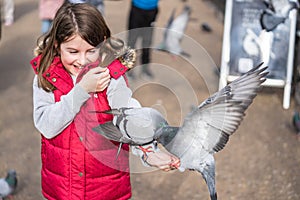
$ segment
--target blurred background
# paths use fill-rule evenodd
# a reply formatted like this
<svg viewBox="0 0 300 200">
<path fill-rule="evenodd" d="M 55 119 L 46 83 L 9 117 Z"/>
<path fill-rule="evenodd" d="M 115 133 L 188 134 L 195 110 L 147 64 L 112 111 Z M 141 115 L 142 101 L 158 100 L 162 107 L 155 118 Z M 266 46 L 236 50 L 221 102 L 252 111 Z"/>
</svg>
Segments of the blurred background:
<svg viewBox="0 0 300 200">
<path fill-rule="evenodd" d="M 289 109 L 283 109 L 282 105 L 283 93 L 282 88 L 264 87 L 260 92 L 246 113 L 244 121 L 223 150 L 216 155 L 216 185 L 219 199 L 296 200 L 300 199 L 300 142 L 299 135 L 293 124 L 294 111 L 297 110 L 297 103 L 294 97 L 297 80 L 297 62 L 295 62 L 294 83 L 291 98 L 291 104 Z M 154 75 L 152 79 L 130 79 L 130 84 L 134 92 L 134 96 L 145 106 L 154 107 L 164 113 L 170 124 L 180 125 L 184 116 L 194 106 L 199 104 L 214 92 L 218 90 L 223 38 L 225 6 L 225 0 L 161 0 L 155 27 L 164 29 L 173 9 L 178 16 L 185 5 L 191 6 L 192 10 L 185 32 L 185 37 L 182 46 L 189 53 L 198 55 L 192 59 L 176 56 L 156 50 L 152 51 L 152 59 L 150 68 Z M 14 200 L 33 200 L 42 199 L 40 181 L 40 135 L 34 127 L 32 117 L 32 82 L 34 74 L 29 63 L 32 58 L 37 39 L 41 34 L 41 22 L 38 12 L 39 0 L 14 0 L 14 20 L 12 24 L 6 24 L 2 19 L 0 47 L 0 158 L 0 177 L 4 177 L 9 169 L 16 169 L 19 182 L 14 196 Z M 133 156 L 132 161 L 132 182 L 133 198 L 146 200 L 155 199 L 209 199 L 207 188 L 200 174 L 190 171 L 181 172 L 175 171 L 167 173 L 153 169 L 142 168 Z M 105 0 L 105 19 L 113 34 L 123 34 L 127 29 L 127 23 L 130 6 L 130 0 L 109 1 Z M 295 60 L 299 58 L 297 53 L 298 43 L 297 37 Z M 1 14 L 3 20 L 3 10 Z M 136 71 L 140 70 L 137 66 Z"/>
</svg>

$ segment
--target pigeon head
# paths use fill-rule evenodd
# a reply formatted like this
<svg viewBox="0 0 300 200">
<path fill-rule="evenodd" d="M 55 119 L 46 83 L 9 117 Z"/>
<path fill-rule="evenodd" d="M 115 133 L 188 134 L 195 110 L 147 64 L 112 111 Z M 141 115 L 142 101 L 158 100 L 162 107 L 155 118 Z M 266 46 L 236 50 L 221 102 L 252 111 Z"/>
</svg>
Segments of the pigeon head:
<svg viewBox="0 0 300 200">
<path fill-rule="evenodd" d="M 190 6 L 186 5 L 185 5 L 183 9 L 183 12 L 185 12 L 189 14 L 190 15 L 192 10 Z"/>
<path fill-rule="evenodd" d="M 173 140 L 177 133 L 179 129 L 179 127 L 172 127 L 165 124 L 158 129 L 157 129 L 155 133 L 154 138 L 156 140 L 164 146 L 166 146 Z"/>
<path fill-rule="evenodd" d="M 9 170 L 5 179 L 5 180 L 9 185 L 10 186 L 14 188 L 17 186 L 17 177 L 16 177 L 17 175 L 15 170 Z"/>
</svg>

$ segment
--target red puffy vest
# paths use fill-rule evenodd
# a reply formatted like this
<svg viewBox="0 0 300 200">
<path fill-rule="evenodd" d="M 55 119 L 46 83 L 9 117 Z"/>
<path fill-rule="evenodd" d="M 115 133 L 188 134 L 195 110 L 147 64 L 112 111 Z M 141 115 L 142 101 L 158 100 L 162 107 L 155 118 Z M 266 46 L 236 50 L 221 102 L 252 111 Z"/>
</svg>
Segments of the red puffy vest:
<svg viewBox="0 0 300 200">
<path fill-rule="evenodd" d="M 128 145 L 123 145 L 120 153 L 117 159 L 116 158 L 119 143 L 113 142 L 106 139 L 99 134 L 96 133 L 91 129 L 101 123 L 112 120 L 112 115 L 95 113 L 90 111 L 98 110 L 101 111 L 110 109 L 106 95 L 106 91 L 91 94 L 91 98 L 82 106 L 80 111 L 76 116 L 72 123 L 58 135 L 51 139 L 47 139 L 42 136 L 41 142 L 42 176 L 42 191 L 44 196 L 50 200 L 111 200 L 123 200 L 131 198 L 131 189 L 129 171 L 129 162 Z M 56 87 L 54 91 L 55 101 L 59 102 L 61 96 L 66 94 L 74 87 L 73 82 L 71 77 L 62 64 L 59 57 L 56 57 L 48 70 L 44 73 L 44 77 Z M 112 78 L 118 78 L 126 72 L 127 68 L 121 64 L 117 59 L 109 67 Z M 36 72 L 39 66 L 40 55 L 31 61 L 32 66 Z"/>
</svg>

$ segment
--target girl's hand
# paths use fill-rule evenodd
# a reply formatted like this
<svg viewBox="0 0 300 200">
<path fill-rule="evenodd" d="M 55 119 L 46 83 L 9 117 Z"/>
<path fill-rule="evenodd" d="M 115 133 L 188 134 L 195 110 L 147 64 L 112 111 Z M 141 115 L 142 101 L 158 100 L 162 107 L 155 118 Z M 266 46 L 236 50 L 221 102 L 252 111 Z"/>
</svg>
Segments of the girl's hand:
<svg viewBox="0 0 300 200">
<path fill-rule="evenodd" d="M 88 92 L 88 93 L 93 92 L 100 92 L 104 90 L 108 85 L 110 81 L 111 76 L 110 78 L 109 70 L 108 68 L 96 67 L 87 72 L 82 78 L 78 84 Z"/>
<path fill-rule="evenodd" d="M 157 167 L 158 168 L 162 170 L 167 172 L 168 171 L 176 169 L 179 167 L 180 167 L 180 160 L 176 157 L 175 156 L 168 153 L 162 152 L 163 151 L 159 151 L 157 152 L 153 152 L 149 153 L 145 161 L 145 162 L 151 166 Z"/>
</svg>

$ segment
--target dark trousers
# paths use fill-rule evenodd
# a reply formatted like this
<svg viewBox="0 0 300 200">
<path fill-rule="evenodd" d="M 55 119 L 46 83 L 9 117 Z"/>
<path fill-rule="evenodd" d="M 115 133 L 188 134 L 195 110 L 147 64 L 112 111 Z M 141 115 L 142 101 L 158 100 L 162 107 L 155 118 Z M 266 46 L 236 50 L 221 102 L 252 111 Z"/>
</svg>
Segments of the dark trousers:
<svg viewBox="0 0 300 200">
<path fill-rule="evenodd" d="M 133 48 L 135 47 L 136 42 L 138 38 L 142 38 L 142 54 L 141 63 L 144 64 L 148 64 L 150 61 L 150 47 L 151 47 L 153 31 L 152 24 L 155 20 L 158 12 L 158 8 L 151 10 L 146 10 L 140 9 L 136 7 L 132 4 L 129 16 L 128 29 L 129 30 L 128 37 L 128 45 Z M 143 27 L 148 27 L 150 28 L 142 29 L 138 29 L 141 28 L 145 28 Z"/>
</svg>

